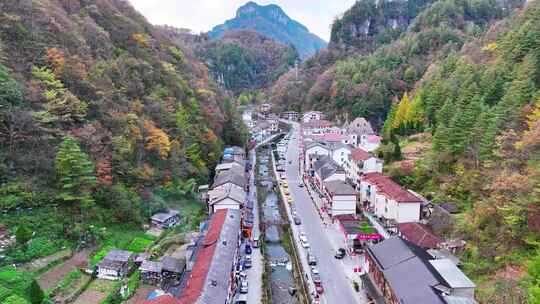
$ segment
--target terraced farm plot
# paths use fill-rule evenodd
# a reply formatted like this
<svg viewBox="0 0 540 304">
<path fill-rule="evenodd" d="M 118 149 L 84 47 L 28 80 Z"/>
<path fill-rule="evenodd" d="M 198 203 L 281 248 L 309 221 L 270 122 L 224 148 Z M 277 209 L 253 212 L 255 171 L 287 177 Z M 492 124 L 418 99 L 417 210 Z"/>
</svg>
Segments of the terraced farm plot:
<svg viewBox="0 0 540 304">
<path fill-rule="evenodd" d="M 75 300 L 74 304 L 99 304 L 103 300 L 111 293 L 113 292 L 116 286 L 117 281 L 113 281 L 97 279 L 92 282 L 84 292 Z"/>
</svg>

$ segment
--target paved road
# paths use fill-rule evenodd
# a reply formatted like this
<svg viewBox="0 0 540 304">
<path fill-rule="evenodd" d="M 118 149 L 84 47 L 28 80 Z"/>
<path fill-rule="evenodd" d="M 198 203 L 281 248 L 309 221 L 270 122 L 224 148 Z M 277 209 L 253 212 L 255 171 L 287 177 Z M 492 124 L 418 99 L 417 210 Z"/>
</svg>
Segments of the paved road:
<svg viewBox="0 0 540 304">
<path fill-rule="evenodd" d="M 341 261 L 334 259 L 335 251 L 326 233 L 326 229 L 321 221 L 321 219 L 312 202 L 306 189 L 297 186 L 302 182 L 299 173 L 299 135 L 298 124 L 294 123 L 292 134 L 289 144 L 287 155 L 287 160 L 293 162 L 287 166 L 286 173 L 289 186 L 297 211 L 302 221 L 302 227 L 306 234 L 311 245 L 311 250 L 318 260 L 318 266 L 325 291 L 323 298 L 323 302 L 331 304 L 348 304 L 359 303 L 358 295 L 355 295 L 352 286 L 352 282 L 348 279 Z"/>
</svg>

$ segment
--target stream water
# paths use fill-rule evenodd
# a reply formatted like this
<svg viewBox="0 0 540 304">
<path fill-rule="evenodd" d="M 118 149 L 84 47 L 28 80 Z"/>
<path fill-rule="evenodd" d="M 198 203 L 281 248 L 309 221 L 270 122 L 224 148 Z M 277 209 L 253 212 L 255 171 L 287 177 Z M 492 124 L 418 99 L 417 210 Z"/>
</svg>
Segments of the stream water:
<svg viewBox="0 0 540 304">
<path fill-rule="evenodd" d="M 269 172 L 270 168 L 270 164 L 269 160 L 270 150 L 263 150 L 260 154 L 259 180 L 266 190 L 267 194 L 262 206 L 264 227 L 265 227 L 266 257 L 270 264 L 272 271 L 270 275 L 272 298 L 272 303 L 277 304 L 294 304 L 299 303 L 296 297 L 289 295 L 289 288 L 295 285 L 293 274 L 290 267 L 290 256 L 282 246 L 280 234 L 281 230 L 279 226 L 284 221 L 280 212 L 277 195 L 274 189 L 274 183 Z"/>
</svg>

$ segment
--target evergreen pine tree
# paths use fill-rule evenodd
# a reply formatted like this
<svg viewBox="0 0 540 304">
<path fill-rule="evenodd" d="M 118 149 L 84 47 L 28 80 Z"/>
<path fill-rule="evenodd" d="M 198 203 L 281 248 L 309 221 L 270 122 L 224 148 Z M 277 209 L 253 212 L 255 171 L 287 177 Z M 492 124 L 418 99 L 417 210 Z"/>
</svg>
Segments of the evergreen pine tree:
<svg viewBox="0 0 540 304">
<path fill-rule="evenodd" d="M 65 202 L 72 203 L 79 203 L 81 207 L 88 208 L 92 206 L 94 202 L 91 194 L 92 189 L 96 184 L 97 179 L 94 174 L 94 166 L 87 155 L 80 148 L 73 138 L 66 137 L 61 144 L 58 152 L 56 156 L 55 165 L 57 173 L 59 178 L 61 190 L 60 189 L 59 199 Z"/>
</svg>

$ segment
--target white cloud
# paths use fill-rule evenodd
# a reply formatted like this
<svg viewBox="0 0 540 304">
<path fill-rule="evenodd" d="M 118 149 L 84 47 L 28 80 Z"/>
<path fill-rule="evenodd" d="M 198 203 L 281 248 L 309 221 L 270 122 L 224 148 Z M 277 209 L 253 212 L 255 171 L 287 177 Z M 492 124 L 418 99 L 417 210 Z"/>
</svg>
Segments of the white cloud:
<svg viewBox="0 0 540 304">
<path fill-rule="evenodd" d="M 214 26 L 222 23 L 226 20 L 233 18 L 238 7 L 246 3 L 249 0 L 129 0 L 134 6 L 139 11 L 153 24 L 166 24 L 178 27 L 187 28 L 191 29 L 195 32 L 209 31 Z M 282 7 L 287 14 L 292 18 L 308 27 L 309 30 L 324 39 L 328 41 L 330 36 L 330 27 L 333 20 L 336 16 L 341 14 L 355 3 L 356 0 L 260 0 L 256 2 L 262 5 L 274 3 Z"/>
</svg>

